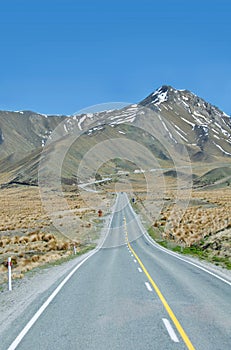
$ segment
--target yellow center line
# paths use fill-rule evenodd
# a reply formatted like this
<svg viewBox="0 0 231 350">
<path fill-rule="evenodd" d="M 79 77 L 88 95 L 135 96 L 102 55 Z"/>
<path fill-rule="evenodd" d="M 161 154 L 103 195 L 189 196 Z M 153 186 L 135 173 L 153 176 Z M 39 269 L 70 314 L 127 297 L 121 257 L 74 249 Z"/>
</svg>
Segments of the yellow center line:
<svg viewBox="0 0 231 350">
<path fill-rule="evenodd" d="M 174 314 L 160 290 L 150 275 L 142 262 L 134 250 L 131 246 L 128 240 L 128 236 L 126 222 L 126 218 L 124 218 L 125 225 L 126 229 L 126 241 L 128 245 L 129 248 L 139 263 L 143 271 L 147 277 L 166 310 L 173 322 L 178 331 L 182 338 L 185 344 L 189 350 L 195 350 L 195 349 L 191 342 L 180 323 Z"/>
</svg>

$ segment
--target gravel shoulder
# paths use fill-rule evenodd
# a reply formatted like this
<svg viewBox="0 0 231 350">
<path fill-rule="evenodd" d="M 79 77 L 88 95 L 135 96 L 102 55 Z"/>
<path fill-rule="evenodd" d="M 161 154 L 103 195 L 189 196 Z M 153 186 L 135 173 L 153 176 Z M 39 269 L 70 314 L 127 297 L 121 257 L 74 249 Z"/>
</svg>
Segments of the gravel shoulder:
<svg viewBox="0 0 231 350">
<path fill-rule="evenodd" d="M 93 250 L 88 252 L 62 264 L 45 268 L 37 268 L 29 272 L 21 279 L 12 280 L 12 291 L 8 291 L 8 283 L 1 284 L 0 295 L 0 339 L 5 332 L 15 321 L 19 320 L 25 311 L 39 299 L 43 300 L 41 296 L 47 294 L 47 298 L 59 283 L 67 276 L 69 272 L 90 254 L 92 254 Z M 98 241 L 98 245 L 101 245 L 108 231 L 109 222 L 111 215 L 104 218 L 104 223 L 102 232 Z"/>
<path fill-rule="evenodd" d="M 10 327 L 11 323 L 20 317 L 23 312 L 39 297 L 50 288 L 54 285 L 61 279 L 61 280 L 78 264 L 92 252 L 89 252 L 74 259 L 64 263 L 60 265 L 54 266 L 44 269 L 37 269 L 37 271 L 31 271 L 26 274 L 23 279 L 13 280 L 12 283 L 12 291 L 10 292 L 8 291 L 8 287 L 6 283 L 2 285 L 2 289 L 0 293 L 0 338 L 6 329 Z"/>
</svg>

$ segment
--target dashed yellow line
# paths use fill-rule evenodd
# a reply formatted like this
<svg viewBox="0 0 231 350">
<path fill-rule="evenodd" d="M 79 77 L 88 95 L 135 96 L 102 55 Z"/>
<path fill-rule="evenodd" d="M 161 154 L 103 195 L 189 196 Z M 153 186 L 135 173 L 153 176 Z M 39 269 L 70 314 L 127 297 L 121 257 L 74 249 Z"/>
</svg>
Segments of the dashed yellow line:
<svg viewBox="0 0 231 350">
<path fill-rule="evenodd" d="M 131 246 L 128 240 L 128 235 L 126 222 L 126 218 L 124 218 L 125 230 L 125 234 L 126 242 L 129 248 L 138 262 L 153 287 L 155 291 L 162 303 L 173 322 L 178 331 L 182 338 L 185 344 L 189 350 L 195 350 L 195 349 L 191 342 L 180 323 L 174 314 L 160 290 L 150 275 L 139 257 Z"/>
</svg>

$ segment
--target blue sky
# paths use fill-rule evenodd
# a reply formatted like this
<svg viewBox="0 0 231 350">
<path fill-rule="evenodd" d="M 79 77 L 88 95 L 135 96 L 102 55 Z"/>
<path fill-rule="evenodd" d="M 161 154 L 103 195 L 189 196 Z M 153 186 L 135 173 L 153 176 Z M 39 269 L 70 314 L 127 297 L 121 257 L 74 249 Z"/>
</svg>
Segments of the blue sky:
<svg viewBox="0 0 231 350">
<path fill-rule="evenodd" d="M 100 0 L 0 0 L 0 110 L 32 110 L 43 113 L 54 114 L 71 114 L 81 109 L 95 104 L 121 101 L 134 103 L 141 100 L 161 85 L 167 84 L 179 89 L 188 89 L 231 115 L 231 0 L 225 0 Z"/>
</svg>

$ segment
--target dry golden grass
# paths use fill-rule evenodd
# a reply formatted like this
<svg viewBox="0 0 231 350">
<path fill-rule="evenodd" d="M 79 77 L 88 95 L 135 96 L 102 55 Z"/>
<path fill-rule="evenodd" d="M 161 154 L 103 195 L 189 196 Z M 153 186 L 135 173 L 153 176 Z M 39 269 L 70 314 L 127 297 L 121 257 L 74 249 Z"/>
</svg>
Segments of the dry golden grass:
<svg viewBox="0 0 231 350">
<path fill-rule="evenodd" d="M 152 224 L 155 228 L 159 228 L 163 238 L 169 240 L 173 240 L 177 243 L 183 242 L 188 246 L 200 241 L 205 237 L 212 236 L 221 231 L 227 229 L 231 229 L 231 187 L 227 187 L 218 189 L 200 191 L 192 189 L 192 192 L 183 188 L 177 188 L 176 178 L 166 177 L 161 181 L 157 175 L 155 184 L 147 190 L 144 182 L 143 185 L 138 177 L 137 183 L 133 181 L 133 192 L 135 193 L 137 209 L 145 215 L 148 215 L 149 219 L 153 218 Z M 175 204 L 179 199 L 179 205 Z M 199 169 L 202 173 L 205 170 Z M 231 245 L 230 248 L 230 257 L 231 255 Z M 188 204 L 188 200 L 191 196 L 191 198 Z"/>
<path fill-rule="evenodd" d="M 16 187 L 12 188 L 5 188 L 0 191 L 0 231 L 2 231 L 33 228 L 36 227 L 40 228 L 50 225 L 50 220 L 47 216 L 42 206 L 39 191 L 36 187 Z"/>
<path fill-rule="evenodd" d="M 80 242 L 74 242 L 62 239 L 59 239 L 52 234 L 46 234 L 38 232 L 31 235 L 24 235 L 15 241 L 15 236 L 0 236 L 0 243 L 1 260 L 0 269 L 0 282 L 6 281 L 7 263 L 7 257 L 11 255 L 13 266 L 13 278 L 22 278 L 24 273 L 38 266 L 55 261 L 61 257 L 66 257 L 73 254 L 73 247 L 74 243 L 78 250 L 80 248 Z"/>
<path fill-rule="evenodd" d="M 191 197 L 199 203 L 204 203 L 199 205 L 193 205 L 188 207 L 184 213 L 181 209 L 172 211 L 171 204 L 168 208 L 164 208 L 159 219 L 153 224 L 157 227 L 161 225 L 166 227 L 162 237 L 169 239 L 173 239 L 177 242 L 185 242 L 188 247 L 207 236 L 215 235 L 216 233 L 226 229 L 231 228 L 231 189 L 227 188 L 224 193 L 224 189 L 216 190 L 212 191 L 194 192 Z"/>
<path fill-rule="evenodd" d="M 180 207 L 172 212 L 175 198 L 180 198 L 184 202 L 187 198 L 187 194 L 184 190 L 177 192 L 175 180 L 166 178 L 164 184 L 159 181 L 148 191 L 143 185 L 143 179 L 139 175 L 137 184 L 134 179 L 132 183 L 134 195 L 139 208 L 155 219 L 152 223 L 156 228 L 160 228 L 164 238 L 190 246 L 206 237 L 211 237 L 209 248 L 217 252 L 222 251 L 227 255 L 231 256 L 230 242 L 231 212 L 231 188 L 209 191 L 192 191 L 192 200 L 183 216 Z M 10 255 L 14 258 L 13 276 L 21 279 L 26 271 L 69 255 L 73 253 L 73 242 L 52 229 L 51 221 L 42 206 L 38 188 L 22 186 L 0 190 L 0 282 L 6 278 L 7 269 L 4 265 Z M 72 193 L 65 194 L 70 209 L 76 220 L 77 229 L 74 238 L 77 248 L 89 241 L 89 232 L 94 232 L 94 222 L 97 217 L 97 211 L 86 207 L 86 204 L 78 193 Z M 115 191 L 115 184 L 107 184 L 104 188 L 108 194 L 109 200 L 103 211 L 110 207 L 109 202 L 114 197 L 110 194 Z M 67 212 L 57 212 L 57 218 L 61 227 L 69 217 Z M 157 206 L 161 206 L 161 212 L 159 217 L 155 216 Z M 128 183 L 128 193 L 131 187 Z M 226 232 L 224 237 L 220 232 Z M 96 201 L 96 209 L 98 204 Z"/>
<path fill-rule="evenodd" d="M 67 257 L 73 253 L 74 242 L 78 252 L 82 245 L 93 242 L 89 235 L 91 230 L 95 233 L 92 224 L 97 215 L 95 210 L 87 208 L 84 202 L 77 193 L 66 193 L 65 195 L 70 209 L 72 213 L 76 218 L 76 224 L 79 229 L 80 235 L 77 231 L 73 240 L 63 236 L 52 224 L 51 220 L 43 208 L 38 187 L 21 186 L 9 188 L 0 189 L 0 283 L 7 278 L 7 269 L 6 264 L 8 255 L 13 257 L 13 277 L 22 278 L 24 273 L 38 266 L 55 261 L 63 257 Z M 63 225 L 68 218 L 68 213 L 62 212 L 56 214 L 60 221 L 60 225 Z"/>
<path fill-rule="evenodd" d="M 147 225 L 153 225 L 156 236 L 163 240 L 171 241 L 173 244 L 186 246 L 190 247 L 195 244 L 208 253 L 210 257 L 224 257 L 229 259 L 231 264 L 231 187 L 227 186 L 222 188 L 198 190 L 192 189 L 193 192 L 187 191 L 187 186 L 181 188 L 177 188 L 176 179 L 169 177 L 165 177 L 164 183 L 157 179 L 155 184 L 147 190 L 144 182 L 143 185 L 139 178 L 137 182 L 133 180 L 133 192 L 136 199 L 136 207 L 145 219 Z M 205 169 L 198 168 L 202 175 Z M 179 205 L 175 204 L 179 199 Z M 128 185 L 128 191 L 130 190 Z"/>
</svg>

